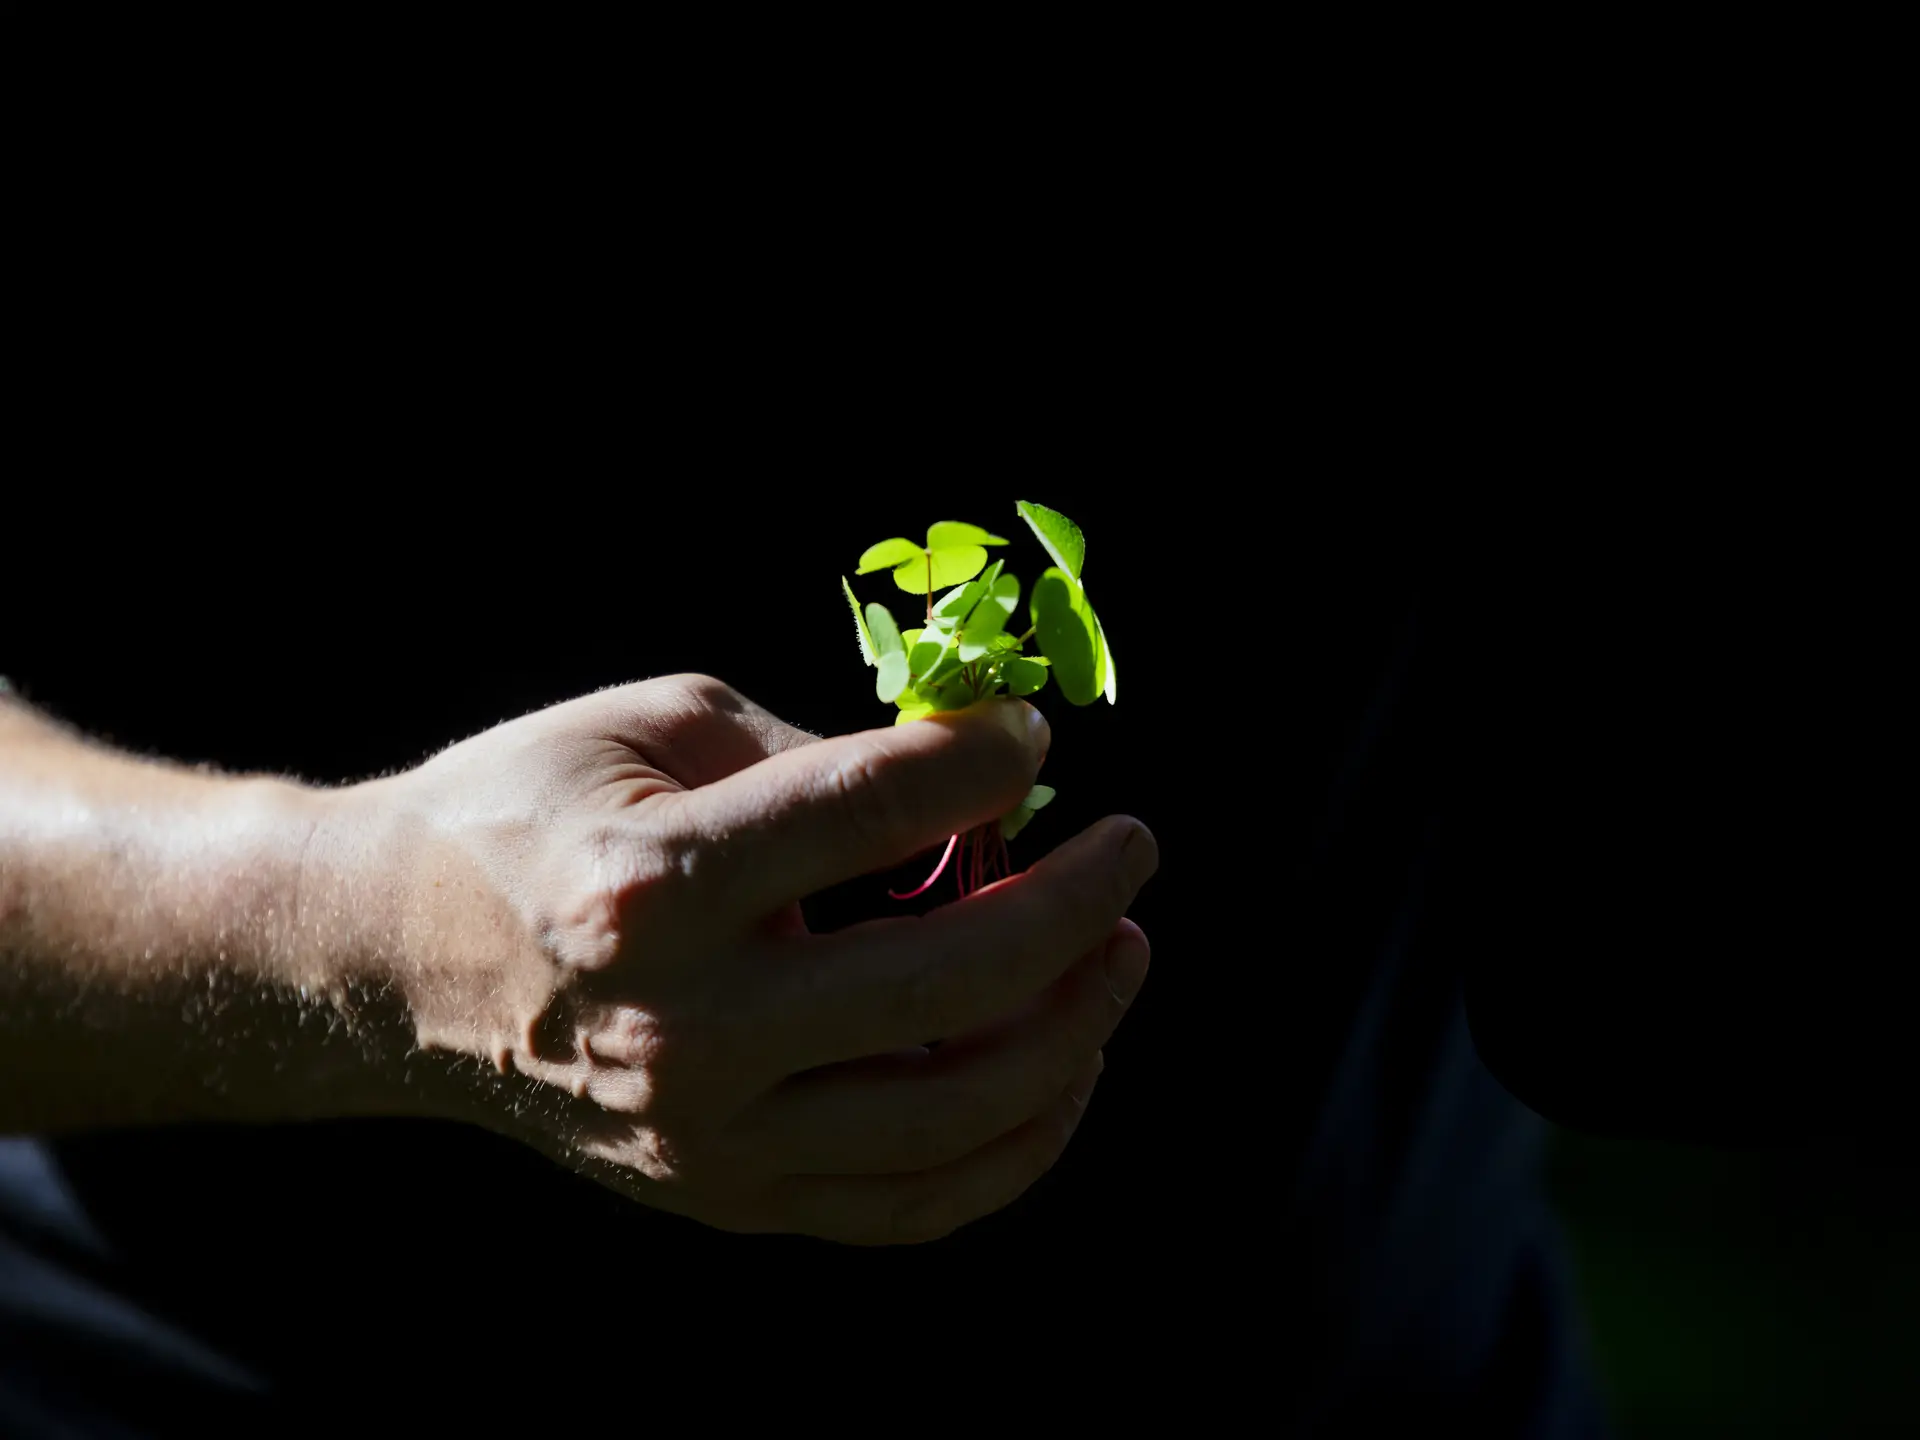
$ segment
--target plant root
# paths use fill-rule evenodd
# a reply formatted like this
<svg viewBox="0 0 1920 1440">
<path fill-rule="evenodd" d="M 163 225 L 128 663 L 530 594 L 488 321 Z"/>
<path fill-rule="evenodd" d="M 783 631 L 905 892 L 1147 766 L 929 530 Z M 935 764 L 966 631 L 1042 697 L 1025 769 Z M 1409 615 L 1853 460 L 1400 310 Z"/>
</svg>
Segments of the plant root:
<svg viewBox="0 0 1920 1440">
<path fill-rule="evenodd" d="M 962 898 L 1014 873 L 1006 840 L 996 820 L 951 837 L 938 865 L 921 885 L 907 892 L 888 892 L 891 898 L 902 900 L 916 898 L 932 887 L 958 853 L 958 862 L 955 867 L 958 894 Z"/>
</svg>

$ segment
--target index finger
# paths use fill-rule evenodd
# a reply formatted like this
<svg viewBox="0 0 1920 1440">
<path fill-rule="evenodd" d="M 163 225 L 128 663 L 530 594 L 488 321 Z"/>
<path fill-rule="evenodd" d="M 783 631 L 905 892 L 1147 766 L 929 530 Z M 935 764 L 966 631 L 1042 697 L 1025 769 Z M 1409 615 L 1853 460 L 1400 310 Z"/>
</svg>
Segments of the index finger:
<svg viewBox="0 0 1920 1440">
<path fill-rule="evenodd" d="M 824 740 L 780 753 L 712 784 L 674 797 L 683 822 L 707 841 L 709 876 L 719 882 L 719 903 L 748 920 L 840 881 L 896 864 L 942 839 L 1010 812 L 1031 788 L 1051 733 L 1038 711 L 1023 701 L 999 697 L 955 712 L 933 715 L 905 725 Z"/>
</svg>

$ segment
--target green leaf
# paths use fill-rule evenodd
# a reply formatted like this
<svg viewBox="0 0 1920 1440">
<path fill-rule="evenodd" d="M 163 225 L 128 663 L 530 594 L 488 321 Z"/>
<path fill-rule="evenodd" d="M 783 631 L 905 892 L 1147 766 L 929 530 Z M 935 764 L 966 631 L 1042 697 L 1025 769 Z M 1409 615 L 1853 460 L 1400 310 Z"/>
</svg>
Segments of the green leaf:
<svg viewBox="0 0 1920 1440">
<path fill-rule="evenodd" d="M 919 673 L 918 687 L 922 693 L 930 696 L 959 672 L 962 664 L 956 646 L 949 644 L 936 657 L 935 662 Z"/>
<path fill-rule="evenodd" d="M 1096 615 L 1095 622 L 1097 636 L 1104 661 L 1105 669 L 1104 695 L 1110 705 L 1117 703 L 1117 683 L 1114 657 L 1103 630 Z M 1082 594 L 1084 599 L 1084 588 Z"/>
<path fill-rule="evenodd" d="M 876 694 L 883 703 L 892 703 L 906 686 L 909 678 L 907 655 L 901 637 L 891 613 L 882 605 L 871 603 L 866 608 L 867 623 L 875 643 L 877 654 Z"/>
<path fill-rule="evenodd" d="M 1079 581 L 1085 554 L 1085 540 L 1080 528 L 1066 516 L 1049 508 L 1025 501 L 1018 501 L 1017 509 L 1059 567 L 1075 582 Z"/>
<path fill-rule="evenodd" d="M 1044 687 L 1049 671 L 1043 663 L 1034 658 L 1015 656 L 1005 660 L 1003 674 L 1008 683 L 1010 693 L 1016 696 L 1030 695 Z"/>
<path fill-rule="evenodd" d="M 857 627 L 858 637 L 865 662 L 869 666 L 877 664 L 877 654 L 872 637 L 858 601 L 853 592 L 847 579 L 843 576 L 843 591 L 853 612 Z"/>
<path fill-rule="evenodd" d="M 1037 637 L 1061 691 L 1072 704 L 1084 706 L 1101 697 L 1106 683 L 1105 657 L 1100 628 L 1082 589 L 1061 570 L 1050 567 L 1035 586 L 1030 606 Z"/>
<path fill-rule="evenodd" d="M 1043 808 L 1055 798 L 1056 792 L 1053 788 L 1043 785 L 1035 785 L 1019 805 L 1000 819 L 1000 828 L 1005 839 L 1012 840 L 1030 822 L 1037 811 Z"/>
<path fill-rule="evenodd" d="M 924 632 L 921 628 L 915 628 L 902 631 L 901 636 L 903 647 L 910 653 Z"/>
<path fill-rule="evenodd" d="M 893 703 L 907 686 L 909 675 L 905 652 L 896 650 L 883 654 L 879 660 L 876 678 L 876 694 L 882 703 Z"/>
<path fill-rule="evenodd" d="M 976 581 L 954 587 L 938 598 L 933 604 L 932 611 L 935 623 L 954 622 L 964 618 L 965 614 L 985 591 Z"/>
<path fill-rule="evenodd" d="M 1022 642 L 1019 638 L 1003 631 L 994 636 L 991 642 L 992 648 L 997 651 L 1018 651 L 1021 647 Z"/>
<path fill-rule="evenodd" d="M 921 548 L 909 540 L 902 538 L 893 538 L 869 547 L 861 556 L 856 574 L 866 574 L 881 569 L 900 565 L 904 562 L 920 562 L 924 554 Z"/>
<path fill-rule="evenodd" d="M 932 670 L 942 651 L 948 647 L 949 636 L 939 628 L 912 632 L 915 638 L 909 651 L 908 661 L 911 672 L 918 677 L 923 677 Z"/>
<path fill-rule="evenodd" d="M 944 631 L 952 631 L 965 622 L 988 592 L 987 583 L 983 577 L 951 592 L 935 604 L 933 611 L 933 623 Z"/>
<path fill-rule="evenodd" d="M 945 546 L 933 551 L 916 551 L 916 558 L 899 565 L 894 571 L 894 579 L 897 587 L 910 593 L 925 595 L 930 591 L 964 583 L 977 575 L 987 562 L 986 552 L 980 545 Z M 927 559 L 931 556 L 931 572 L 929 576 Z"/>
<path fill-rule="evenodd" d="M 974 703 L 976 698 L 974 691 L 956 674 L 933 695 L 934 707 L 937 711 L 949 711 L 963 708 Z"/>
<path fill-rule="evenodd" d="M 927 535 L 927 549 L 934 549 L 962 545 L 1003 545 L 1010 543 L 1005 539 L 991 534 L 980 527 L 962 522 L 942 521 L 930 526 Z"/>
<path fill-rule="evenodd" d="M 905 652 L 902 638 L 893 617 L 886 607 L 875 602 L 867 604 L 865 611 L 868 628 L 875 645 L 876 656 L 882 658 L 890 652 Z"/>
<path fill-rule="evenodd" d="M 920 719 L 934 712 L 932 705 L 915 705 L 901 708 L 894 723 L 896 726 Z"/>
<path fill-rule="evenodd" d="M 1020 584 L 1016 576 L 995 574 L 988 581 L 988 592 L 981 602 L 982 608 L 995 607 L 1001 611 L 999 624 L 1003 627 L 1016 610 L 1020 593 Z"/>
<path fill-rule="evenodd" d="M 960 636 L 959 654 L 963 662 L 973 662 L 988 654 L 995 638 L 1003 634 L 1006 623 L 1016 608 L 1019 594 L 1019 582 L 1015 576 L 1004 575 L 997 578 L 986 595 L 981 599 L 966 622 Z"/>
</svg>

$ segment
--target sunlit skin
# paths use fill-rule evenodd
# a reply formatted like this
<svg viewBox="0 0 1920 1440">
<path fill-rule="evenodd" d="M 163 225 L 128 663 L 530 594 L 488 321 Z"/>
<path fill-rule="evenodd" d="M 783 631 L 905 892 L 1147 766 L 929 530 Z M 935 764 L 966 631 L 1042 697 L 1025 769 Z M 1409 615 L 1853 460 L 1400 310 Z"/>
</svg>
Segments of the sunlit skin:
<svg viewBox="0 0 1920 1440">
<path fill-rule="evenodd" d="M 933 910 L 812 934 L 798 902 L 838 881 L 879 872 L 1005 815 L 1031 794 L 1050 732 L 1033 706 L 1005 696 L 912 723 L 823 740 L 787 725 L 715 678 L 686 674 L 605 690 L 525 716 L 452 746 L 413 770 L 335 789 L 169 764 L 112 751 L 0 695 L 0 1131 L 41 1133 L 176 1121 L 395 1115 L 459 1119 L 499 1131 L 640 1201 L 726 1230 L 799 1233 L 857 1245 L 925 1242 L 1009 1204 L 1059 1159 L 1080 1120 L 1112 1034 L 1145 977 L 1148 944 L 1124 914 L 1158 862 L 1154 839 L 1136 819 L 1108 816 L 1026 869 Z"/>
</svg>

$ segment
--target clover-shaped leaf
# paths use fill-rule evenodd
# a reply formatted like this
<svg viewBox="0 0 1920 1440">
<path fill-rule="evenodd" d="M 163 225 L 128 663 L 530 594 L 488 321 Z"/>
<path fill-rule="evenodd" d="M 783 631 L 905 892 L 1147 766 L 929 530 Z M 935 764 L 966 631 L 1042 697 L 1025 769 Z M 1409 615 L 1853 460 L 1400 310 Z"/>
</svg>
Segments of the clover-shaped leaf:
<svg viewBox="0 0 1920 1440">
<path fill-rule="evenodd" d="M 860 558 L 856 574 L 866 574 L 879 569 L 898 565 L 918 562 L 925 553 L 921 547 L 903 538 L 895 538 L 880 542 L 868 548 Z"/>
<path fill-rule="evenodd" d="M 1083 589 L 1059 568 L 1048 568 L 1034 588 L 1030 610 L 1041 649 L 1050 661 L 1055 680 L 1069 701 L 1076 705 L 1089 705 L 1103 693 L 1107 679 L 1107 661 L 1103 635 Z"/>
<path fill-rule="evenodd" d="M 891 568 L 896 587 L 911 594 L 930 594 L 933 590 L 966 583 L 980 573 L 987 560 L 984 546 L 1008 544 L 1005 539 L 965 522 L 943 521 L 930 526 L 925 548 L 900 537 L 879 542 L 861 555 L 857 575 Z"/>
<path fill-rule="evenodd" d="M 1005 538 L 992 535 L 981 527 L 961 522 L 943 521 L 930 525 L 927 537 L 927 545 L 930 550 L 955 545 L 971 545 L 986 546 L 1005 545 L 1009 543 Z"/>
<path fill-rule="evenodd" d="M 1117 703 L 1117 670 L 1104 630 L 1087 597 L 1082 574 L 1085 557 L 1085 537 L 1077 525 L 1062 513 L 1022 500 L 1016 508 L 1057 564 L 1034 590 L 1032 614 L 1042 650 L 1053 657 L 1060 687 L 1072 703 L 1084 706 L 1103 693 L 1109 703 Z M 1050 582 L 1047 576 L 1057 576 L 1061 583 Z"/>
<path fill-rule="evenodd" d="M 1085 537 L 1073 520 L 1050 508 L 1021 500 L 1017 510 L 1054 561 L 1030 594 L 1031 629 L 1018 637 L 1007 633 L 1022 596 L 1019 580 L 1002 572 L 1004 562 L 987 563 L 985 547 L 1009 542 L 965 522 L 943 521 L 929 527 L 924 546 L 897 536 L 869 548 L 859 561 L 859 575 L 889 569 L 899 590 L 928 600 L 925 626 L 900 631 L 884 605 L 861 606 L 843 576 L 843 589 L 854 612 L 863 658 L 877 668 L 876 694 L 898 708 L 896 725 L 957 709 L 999 692 L 1025 697 L 1043 689 L 1051 673 L 1070 703 L 1086 706 L 1104 694 L 1110 703 L 1117 697 L 1116 673 L 1111 648 L 1084 586 Z M 1024 802 L 998 822 L 1009 840 L 1053 797 L 1049 787 L 1035 787 Z M 1037 654 L 1024 653 L 1026 640 L 1038 637 Z"/>
<path fill-rule="evenodd" d="M 1078 525 L 1061 513 L 1029 501 L 1017 501 L 1017 509 L 1058 566 L 1077 584 L 1080 580 L 1085 554 L 1085 538 Z"/>
</svg>

